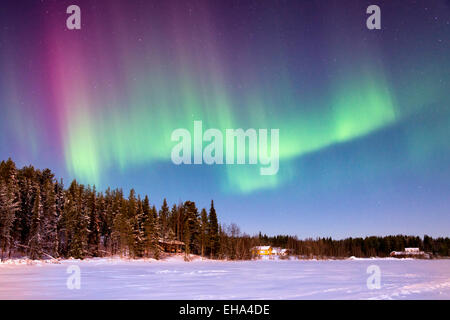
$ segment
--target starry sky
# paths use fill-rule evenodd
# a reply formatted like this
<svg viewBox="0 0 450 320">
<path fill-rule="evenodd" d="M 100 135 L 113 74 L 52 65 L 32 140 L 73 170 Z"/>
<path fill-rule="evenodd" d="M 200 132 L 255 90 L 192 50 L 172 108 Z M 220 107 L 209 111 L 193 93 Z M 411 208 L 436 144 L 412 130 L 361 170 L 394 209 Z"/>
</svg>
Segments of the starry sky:
<svg viewBox="0 0 450 320">
<path fill-rule="evenodd" d="M 73 178 L 102 190 L 109 186 L 149 195 L 152 202 L 160 205 L 164 196 L 172 203 L 190 199 L 205 208 L 213 198 L 221 221 L 227 223 L 235 222 L 247 233 L 292 234 L 301 237 L 331 236 L 336 237 L 397 234 L 448 236 L 450 228 L 450 1 L 313 1 L 291 0 L 244 1 L 60 0 L 7 0 L 0 3 L 0 159 L 12 158 L 19 167 L 30 164 L 40 168 L 50 168 L 68 184 Z M 174 165 L 171 160 L 171 133 L 178 128 L 193 128 L 193 120 L 202 120 L 204 128 L 263 128 L 280 130 L 280 167 L 277 175 L 261 177 L 258 165 Z M 81 30 L 68 30 L 66 8 L 73 3 L 81 7 Z M 368 30 L 366 8 L 373 3 L 381 7 L 381 30 Z"/>
</svg>

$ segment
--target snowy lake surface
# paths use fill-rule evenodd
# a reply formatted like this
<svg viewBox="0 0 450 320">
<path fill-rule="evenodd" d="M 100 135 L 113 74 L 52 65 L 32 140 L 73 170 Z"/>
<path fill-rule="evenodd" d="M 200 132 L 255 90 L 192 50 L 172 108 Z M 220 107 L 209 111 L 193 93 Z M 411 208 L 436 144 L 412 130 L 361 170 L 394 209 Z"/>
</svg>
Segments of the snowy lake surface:
<svg viewBox="0 0 450 320">
<path fill-rule="evenodd" d="M 32 265 L 12 263 L 8 264 L 0 264 L 0 299 L 187 299 L 191 300 L 202 299 L 450 299 L 450 260 L 408 260 L 374 259 L 309 261 L 305 260 L 246 261 L 236 262 L 198 260 L 186 263 L 179 258 L 174 258 L 163 261 L 132 261 L 102 258 L 82 261 L 74 260 L 64 260 L 57 264 L 49 263 L 39 263 Z M 366 284 L 369 276 L 366 269 L 371 265 L 379 266 L 381 273 L 380 289 L 369 289 Z M 73 264 L 80 267 L 80 289 L 67 289 L 67 279 L 72 275 L 67 273 L 67 268 Z"/>
</svg>

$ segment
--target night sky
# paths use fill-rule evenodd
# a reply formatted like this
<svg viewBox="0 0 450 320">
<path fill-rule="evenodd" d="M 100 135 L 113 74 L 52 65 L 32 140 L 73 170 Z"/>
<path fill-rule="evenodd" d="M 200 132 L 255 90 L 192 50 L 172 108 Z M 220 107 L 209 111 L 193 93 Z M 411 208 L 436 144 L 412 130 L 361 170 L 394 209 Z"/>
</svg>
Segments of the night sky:
<svg viewBox="0 0 450 320">
<path fill-rule="evenodd" d="M 220 221 L 227 223 L 235 222 L 247 233 L 292 234 L 304 237 L 328 236 L 337 237 L 397 234 L 448 236 L 450 228 L 450 1 L 259 1 L 171 1 L 129 0 L 13 1 L 0 2 L 0 159 L 12 158 L 19 167 L 30 164 L 38 168 L 49 168 L 68 185 L 72 179 L 104 189 L 109 187 L 135 188 L 139 194 L 148 194 L 152 202 L 159 206 L 165 196 L 170 203 L 193 199 L 201 209 L 214 198 Z M 205 128 L 278 128 L 280 132 L 280 170 L 275 176 L 259 176 L 259 165 L 174 165 L 170 157 L 172 148 L 171 133 L 178 128 L 193 128 L 193 120 L 201 120 Z M 66 8 L 72 4 L 81 6 L 82 30 L 68 30 Z M 366 8 L 373 3 L 381 7 L 381 30 L 368 30 Z"/>
</svg>

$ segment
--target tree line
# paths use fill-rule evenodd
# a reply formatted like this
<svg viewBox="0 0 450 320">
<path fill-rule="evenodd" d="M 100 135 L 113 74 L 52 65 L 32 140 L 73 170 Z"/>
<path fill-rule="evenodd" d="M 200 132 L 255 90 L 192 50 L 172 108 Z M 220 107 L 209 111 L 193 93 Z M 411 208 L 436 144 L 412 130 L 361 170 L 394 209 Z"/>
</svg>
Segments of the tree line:
<svg viewBox="0 0 450 320">
<path fill-rule="evenodd" d="M 81 258 L 119 255 L 133 258 L 148 257 L 159 259 L 163 252 L 160 242 L 176 241 L 184 243 L 183 249 L 187 257 L 192 253 L 210 258 L 240 260 L 253 258 L 255 253 L 252 248 L 261 245 L 270 245 L 289 249 L 290 254 L 303 257 L 354 257 L 387 256 L 394 250 L 400 251 L 407 247 L 419 247 L 436 255 L 449 256 L 450 238 L 442 238 L 399 236 L 356 238 L 340 240 L 325 238 L 299 240 L 292 236 L 278 236 L 270 237 L 262 234 L 251 236 L 241 232 L 236 224 L 227 225 L 219 224 L 213 200 L 209 209 L 203 208 L 199 210 L 194 202 L 187 201 L 169 206 L 165 198 L 159 210 L 151 203 L 148 196 L 140 197 L 133 189 L 126 195 L 119 189 L 107 189 L 103 192 L 97 192 L 96 188 L 79 184 L 75 179 L 66 190 L 61 179 L 59 182 L 48 168 L 41 171 L 29 165 L 18 170 L 12 159 L 0 162 L 0 251 L 2 260 L 17 255 L 26 255 L 32 259 L 65 257 Z"/>
<path fill-rule="evenodd" d="M 215 258 L 219 256 L 220 229 L 213 200 L 208 212 L 204 208 L 199 212 L 194 201 L 188 201 L 169 207 L 165 198 L 159 210 L 150 203 L 148 195 L 142 198 L 132 189 L 126 197 L 121 189 L 112 190 L 108 188 L 105 192 L 97 192 L 95 187 L 85 186 L 74 180 L 66 190 L 62 181 L 57 181 L 49 168 L 42 171 L 29 166 L 18 170 L 13 160 L 0 162 L 0 244 L 1 258 L 10 257 L 15 254 L 26 254 L 32 259 L 48 257 L 69 257 L 78 258 L 120 255 L 134 258 L 145 257 L 159 258 L 162 250 L 160 241 L 178 241 L 185 242 L 185 252 Z"/>
<path fill-rule="evenodd" d="M 416 247 L 428 253 L 432 253 L 433 257 L 446 257 L 450 256 L 450 238 L 446 237 L 433 238 L 427 235 L 422 238 L 416 236 L 398 235 L 381 237 L 377 236 L 350 238 L 340 240 L 336 240 L 329 237 L 300 240 L 295 237 L 287 235 L 280 235 L 271 237 L 260 233 L 258 237 L 259 241 L 262 245 L 271 245 L 275 247 L 279 247 L 288 248 L 292 254 L 305 258 L 348 257 L 352 256 L 359 257 L 388 257 L 392 251 L 403 251 L 408 247 Z"/>
</svg>

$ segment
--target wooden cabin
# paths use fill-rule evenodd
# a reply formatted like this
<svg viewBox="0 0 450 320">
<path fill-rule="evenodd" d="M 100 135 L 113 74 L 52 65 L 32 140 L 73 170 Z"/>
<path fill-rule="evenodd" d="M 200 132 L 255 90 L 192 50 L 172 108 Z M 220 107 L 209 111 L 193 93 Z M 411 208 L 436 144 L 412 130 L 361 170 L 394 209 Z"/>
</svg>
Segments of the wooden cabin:
<svg viewBox="0 0 450 320">
<path fill-rule="evenodd" d="M 173 240 L 159 239 L 158 244 L 159 242 L 159 245 L 164 252 L 173 253 L 180 253 L 184 251 L 185 249 L 185 243 L 181 241 L 175 240 Z"/>
</svg>

